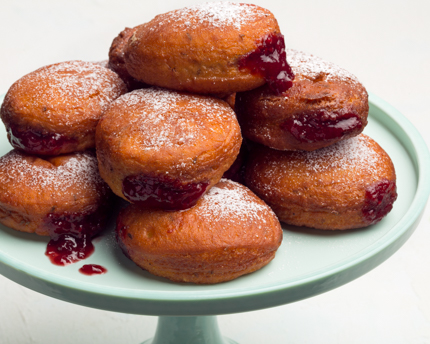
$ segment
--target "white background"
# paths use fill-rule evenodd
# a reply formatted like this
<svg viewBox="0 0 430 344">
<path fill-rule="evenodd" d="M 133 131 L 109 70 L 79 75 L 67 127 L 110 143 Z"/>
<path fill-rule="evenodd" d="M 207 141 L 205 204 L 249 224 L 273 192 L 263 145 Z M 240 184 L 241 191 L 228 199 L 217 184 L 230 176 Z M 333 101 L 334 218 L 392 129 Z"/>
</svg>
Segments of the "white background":
<svg viewBox="0 0 430 344">
<path fill-rule="evenodd" d="M 356 75 L 367 88 L 402 112 L 419 130 L 429 145 L 430 115 L 430 0 L 391 1 L 387 0 L 336 1 L 255 0 L 254 3 L 267 8 L 276 15 L 288 47 L 310 52 L 343 67 Z M 253 344 L 270 343 L 388 343 L 393 344 L 430 343 L 430 212 L 427 207 L 421 223 L 409 241 L 389 259 L 371 272 L 348 284 L 332 291 L 300 302 L 264 310 L 217 317 L 223 334 L 241 343 Z M 190 0 L 173 1 L 121 0 L 0 0 L 0 94 L 5 93 L 11 84 L 25 74 L 47 64 L 74 59 L 94 61 L 106 59 L 112 39 L 125 27 L 132 27 L 150 20 L 157 14 L 199 2 Z M 154 335 L 157 318 L 101 311 L 56 300 L 24 288 L 0 276 L 0 344 L 37 343 L 90 343 L 94 344 L 139 343 Z"/>
</svg>

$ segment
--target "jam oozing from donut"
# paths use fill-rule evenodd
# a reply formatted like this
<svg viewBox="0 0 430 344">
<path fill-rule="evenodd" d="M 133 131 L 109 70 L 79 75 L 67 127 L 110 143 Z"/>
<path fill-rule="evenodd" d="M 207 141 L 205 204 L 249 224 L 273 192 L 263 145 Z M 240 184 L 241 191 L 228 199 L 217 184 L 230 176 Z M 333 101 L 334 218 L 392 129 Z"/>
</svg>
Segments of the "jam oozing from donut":
<svg viewBox="0 0 430 344">
<path fill-rule="evenodd" d="M 281 124 L 281 128 L 291 133 L 296 140 L 300 142 L 306 142 L 310 143 L 336 139 L 340 138 L 354 131 L 361 130 L 362 126 L 362 123 L 357 115 L 353 113 L 346 113 L 342 115 L 337 115 L 332 117 L 326 116 L 322 113 L 315 113 L 302 116 L 297 116 L 297 119 L 291 119 Z"/>
<path fill-rule="evenodd" d="M 50 236 L 53 237 L 63 234 L 73 235 L 77 237 L 81 237 L 85 235 L 92 237 L 100 232 L 103 228 L 107 220 L 108 213 L 105 207 L 100 207 L 97 211 L 61 213 L 62 214 L 52 213 L 48 214 L 45 224 L 49 230 Z"/>
<path fill-rule="evenodd" d="M 94 264 L 85 264 L 87 265 L 83 265 L 79 270 L 79 272 L 85 275 L 91 276 L 92 275 L 98 275 L 103 274 L 107 272 L 107 269 L 100 265 Z"/>
<path fill-rule="evenodd" d="M 13 147 L 33 154 L 48 155 L 55 155 L 66 145 L 74 144 L 77 141 L 59 134 L 44 134 L 29 128 L 23 130 L 12 124 L 8 129 L 8 137 L 10 142 Z"/>
<path fill-rule="evenodd" d="M 254 75 L 260 75 L 264 77 L 272 91 L 278 94 L 282 93 L 289 89 L 293 84 L 294 74 L 291 68 L 287 62 L 286 52 L 285 48 L 284 35 L 277 33 L 279 34 L 271 34 L 267 35 L 257 44 L 257 48 L 239 60 L 239 69 L 247 69 Z"/>
<path fill-rule="evenodd" d="M 366 188 L 365 201 L 365 205 L 362 210 L 364 217 L 372 224 L 377 223 L 392 210 L 393 204 L 397 197 L 396 186 L 395 182 L 385 179 L 373 184 Z"/>
<path fill-rule="evenodd" d="M 136 203 L 149 208 L 158 208 L 166 210 L 181 210 L 189 208 L 196 204 L 198 200 L 203 194 L 210 183 L 205 182 L 182 184 L 179 180 L 167 177 L 140 175 L 129 176 L 124 179 L 122 188 L 124 196 L 132 203 Z"/>
<path fill-rule="evenodd" d="M 58 265 L 66 265 L 74 263 L 80 260 L 85 259 L 94 252 L 94 247 L 90 239 L 100 232 L 105 224 L 107 219 L 107 211 L 101 211 L 105 207 L 100 207 L 98 211 L 86 212 L 77 213 L 79 212 L 57 214 L 55 213 L 48 214 L 45 223 L 49 231 L 51 239 L 48 244 L 45 254 L 49 257 L 52 263 Z"/>
<path fill-rule="evenodd" d="M 53 264 L 63 266 L 68 265 L 87 258 L 94 252 L 94 247 L 89 237 L 85 235 L 81 237 L 77 237 L 69 234 L 62 234 L 51 239 L 48 243 L 47 248 L 45 253 Z"/>
</svg>

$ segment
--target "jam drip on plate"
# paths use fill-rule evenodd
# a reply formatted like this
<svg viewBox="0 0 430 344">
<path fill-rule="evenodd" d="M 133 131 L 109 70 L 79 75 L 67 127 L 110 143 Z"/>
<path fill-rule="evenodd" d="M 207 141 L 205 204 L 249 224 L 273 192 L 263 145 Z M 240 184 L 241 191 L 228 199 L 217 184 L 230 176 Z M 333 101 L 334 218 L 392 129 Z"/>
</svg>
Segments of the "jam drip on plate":
<svg viewBox="0 0 430 344">
<path fill-rule="evenodd" d="M 94 252 L 94 247 L 89 237 L 85 235 L 81 237 L 76 237 L 72 235 L 68 234 L 62 234 L 50 239 L 48 243 L 47 248 L 45 253 L 49 258 L 52 263 L 56 265 L 63 266 L 68 265 L 87 258 Z"/>
<path fill-rule="evenodd" d="M 291 119 L 280 125 L 282 129 L 290 132 L 297 141 L 310 143 L 331 140 L 340 138 L 354 131 L 361 129 L 362 123 L 357 115 L 353 113 L 348 113 L 341 115 L 327 116 L 322 112 L 318 112 L 313 114 L 304 116 L 296 116 L 301 119 Z"/>
<path fill-rule="evenodd" d="M 95 264 L 85 264 L 87 265 L 83 265 L 79 270 L 82 274 L 90 276 L 92 275 L 96 275 L 103 274 L 107 272 L 107 269 L 102 266 Z"/>
<path fill-rule="evenodd" d="M 24 130 L 14 126 L 10 126 L 8 129 L 8 139 L 13 147 L 33 154 L 48 155 L 57 155 L 64 146 L 75 143 L 75 140 L 66 137 L 62 135 L 49 133 L 45 134 L 28 128 L 24 129 Z"/>
<path fill-rule="evenodd" d="M 257 48 L 239 60 L 239 69 L 248 69 L 252 75 L 260 75 L 264 77 L 270 88 L 275 94 L 281 94 L 293 86 L 294 73 L 287 62 L 284 37 L 281 33 L 266 35 L 261 41 L 257 43 Z"/>
<path fill-rule="evenodd" d="M 51 239 L 49 242 L 45 253 L 49 258 L 53 264 L 63 266 L 68 265 L 87 258 L 93 253 L 94 249 L 91 239 L 102 230 L 107 220 L 107 211 L 102 212 L 103 206 L 98 211 L 85 213 L 68 213 L 58 214 L 52 213 L 47 216 L 46 225 L 49 230 Z"/>
<path fill-rule="evenodd" d="M 152 208 L 157 208 L 165 210 L 181 210 L 189 208 L 195 205 L 200 197 L 202 196 L 209 184 L 208 182 L 193 183 L 183 184 L 178 180 L 168 177 L 140 175 L 126 177 L 123 181 L 123 194 L 130 202 L 139 204 L 145 207 Z"/>
<path fill-rule="evenodd" d="M 374 224 L 378 222 L 392 210 L 393 204 L 397 197 L 396 186 L 395 182 L 384 179 L 367 187 L 365 197 L 365 205 L 362 211 L 365 218 L 372 224 Z"/>
</svg>

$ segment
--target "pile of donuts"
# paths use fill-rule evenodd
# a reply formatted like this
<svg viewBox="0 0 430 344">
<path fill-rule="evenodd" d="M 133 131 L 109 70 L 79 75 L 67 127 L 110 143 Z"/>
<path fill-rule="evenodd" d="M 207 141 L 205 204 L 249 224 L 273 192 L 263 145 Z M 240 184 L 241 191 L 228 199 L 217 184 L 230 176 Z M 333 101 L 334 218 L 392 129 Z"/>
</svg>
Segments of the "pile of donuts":
<svg viewBox="0 0 430 344">
<path fill-rule="evenodd" d="M 343 69 L 310 54 L 286 48 L 277 20 L 271 12 L 256 5 L 215 1 L 160 14 L 147 23 L 123 30 L 112 40 L 108 60 L 99 62 L 69 61 L 43 67 L 22 77 L 11 86 L 1 106 L 1 117 L 13 150 L 0 158 L 0 223 L 19 231 L 48 236 L 64 250 L 71 239 L 87 242 L 103 230 L 110 215 L 120 208 L 116 219 L 116 239 L 125 255 L 149 273 L 175 281 L 207 284 L 223 282 L 260 269 L 272 260 L 281 243 L 283 234 L 280 222 L 323 230 L 343 230 L 366 227 L 375 224 L 388 214 L 397 197 L 395 170 L 390 157 L 373 139 L 363 134 L 369 111 L 367 91 L 355 76 Z"/>
</svg>

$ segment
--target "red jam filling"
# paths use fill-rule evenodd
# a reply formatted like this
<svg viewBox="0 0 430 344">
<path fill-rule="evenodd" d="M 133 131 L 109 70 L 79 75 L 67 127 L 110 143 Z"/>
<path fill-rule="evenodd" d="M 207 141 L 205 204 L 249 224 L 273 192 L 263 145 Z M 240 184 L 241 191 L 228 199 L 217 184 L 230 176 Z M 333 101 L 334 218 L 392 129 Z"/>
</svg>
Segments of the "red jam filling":
<svg viewBox="0 0 430 344">
<path fill-rule="evenodd" d="M 195 205 L 200 197 L 202 196 L 209 184 L 208 182 L 182 184 L 178 180 L 168 177 L 140 175 L 129 176 L 124 179 L 122 188 L 124 196 L 132 203 L 136 203 L 149 208 L 157 208 L 165 210 L 181 210 L 189 208 Z"/>
<path fill-rule="evenodd" d="M 373 224 L 378 222 L 389 213 L 392 209 L 394 201 L 397 199 L 396 185 L 395 182 L 384 179 L 380 181 L 371 185 L 366 189 L 365 200 L 365 205 L 362 210 L 362 212 L 366 220 Z"/>
<path fill-rule="evenodd" d="M 45 255 L 47 255 L 52 263 L 56 265 L 63 266 L 68 265 L 87 258 L 93 253 L 94 247 L 92 243 L 90 238 L 85 235 L 81 237 L 76 237 L 72 235 L 68 234 L 62 234 L 51 239 L 48 243 Z"/>
<path fill-rule="evenodd" d="M 301 119 L 291 119 L 280 125 L 282 129 L 290 132 L 297 141 L 302 142 L 306 142 L 310 143 L 331 140 L 340 138 L 354 131 L 361 130 L 362 126 L 362 123 L 357 115 L 353 113 L 348 113 L 341 115 L 337 115 L 333 117 L 325 116 L 323 112 L 315 113 L 310 115 L 298 116 Z"/>
<path fill-rule="evenodd" d="M 10 126 L 8 129 L 8 137 L 10 142 L 13 147 L 33 154 L 48 155 L 57 155 L 64 146 L 67 145 L 76 143 L 75 139 L 68 138 L 59 134 L 45 134 L 26 128 L 25 130 L 21 129 L 16 126 Z"/>
<path fill-rule="evenodd" d="M 49 230 L 51 239 L 49 242 L 45 253 L 49 258 L 53 264 L 62 266 L 74 263 L 87 258 L 93 253 L 94 249 L 91 239 L 102 230 L 107 220 L 107 212 L 105 207 L 101 207 L 98 211 L 87 213 L 68 213 L 58 214 L 52 213 L 47 216 L 46 221 L 46 225 Z"/>
<path fill-rule="evenodd" d="M 46 225 L 49 230 L 51 238 L 63 234 L 69 234 L 77 237 L 81 237 L 85 235 L 92 237 L 97 234 L 103 229 L 108 217 L 108 212 L 105 207 L 100 207 L 97 211 L 89 212 L 88 213 L 82 212 L 65 213 L 59 214 L 54 213 L 48 214 L 46 221 Z"/>
<path fill-rule="evenodd" d="M 239 69 L 245 69 L 249 70 L 251 74 L 263 76 L 272 91 L 277 94 L 281 94 L 290 88 L 293 84 L 294 74 L 291 68 L 287 62 L 286 52 L 285 47 L 284 36 L 278 33 L 266 35 L 261 41 L 257 43 L 257 48 L 253 51 L 243 57 L 239 61 Z"/>
<path fill-rule="evenodd" d="M 107 269 L 100 265 L 94 264 L 85 264 L 87 265 L 83 265 L 79 270 L 80 273 L 90 276 L 95 275 L 103 274 L 107 272 Z"/>
</svg>

